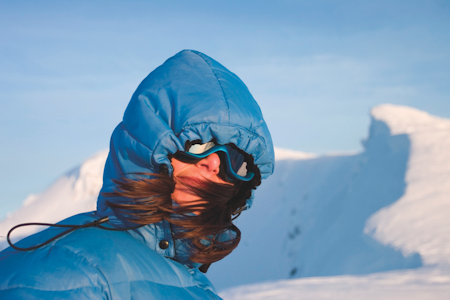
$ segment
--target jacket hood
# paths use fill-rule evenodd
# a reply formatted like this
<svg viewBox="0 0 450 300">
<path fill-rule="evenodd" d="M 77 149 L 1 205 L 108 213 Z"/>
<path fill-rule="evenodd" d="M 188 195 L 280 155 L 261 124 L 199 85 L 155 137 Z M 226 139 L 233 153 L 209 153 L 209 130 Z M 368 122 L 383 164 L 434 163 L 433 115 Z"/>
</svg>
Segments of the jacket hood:
<svg viewBox="0 0 450 300">
<path fill-rule="evenodd" d="M 243 82 L 235 75 L 215 60 L 200 52 L 189 50 L 184 50 L 170 58 L 146 77 L 141 83 L 133 95 L 124 115 L 123 120 L 115 129 L 111 137 L 110 150 L 104 170 L 103 185 L 97 204 L 97 214 L 102 215 L 110 215 L 111 211 L 106 204 L 106 200 L 101 193 L 113 191 L 115 186 L 113 180 L 138 178 L 136 173 L 159 173 L 161 165 L 165 165 L 172 175 L 172 167 L 167 155 L 184 150 L 185 141 L 200 140 L 205 143 L 215 138 L 219 144 L 232 143 L 253 157 L 263 179 L 272 174 L 274 167 L 274 152 L 271 136 L 258 105 Z M 247 207 L 251 206 L 252 200 L 248 199 Z"/>
</svg>

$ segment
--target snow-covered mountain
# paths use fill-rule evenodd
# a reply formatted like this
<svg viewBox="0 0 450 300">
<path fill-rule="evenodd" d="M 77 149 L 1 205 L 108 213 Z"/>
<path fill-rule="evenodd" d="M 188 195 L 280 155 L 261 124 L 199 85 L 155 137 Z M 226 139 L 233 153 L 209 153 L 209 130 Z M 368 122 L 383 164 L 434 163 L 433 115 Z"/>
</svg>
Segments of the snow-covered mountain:
<svg viewBox="0 0 450 300">
<path fill-rule="evenodd" d="M 381 105 L 371 110 L 372 121 L 368 138 L 363 142 L 365 150 L 358 154 L 296 158 L 277 160 L 275 172 L 259 189 L 252 209 L 244 213 L 237 223 L 243 234 L 241 245 L 228 257 L 210 268 L 210 277 L 218 288 L 222 288 L 271 280 L 317 276 L 327 276 L 347 274 L 363 274 L 416 267 L 441 263 L 450 264 L 450 180 L 450 120 L 439 118 L 409 107 L 389 105 Z"/>
<path fill-rule="evenodd" d="M 102 185 L 103 168 L 109 151 L 105 150 L 95 154 L 79 166 L 68 172 L 59 178 L 47 189 L 39 194 L 30 194 L 24 201 L 20 209 L 8 215 L 5 219 L 0 222 L 0 236 L 5 237 L 10 228 L 20 223 L 38 222 L 55 223 L 66 218 L 78 213 L 95 210 L 97 198 Z M 16 241 L 35 232 L 45 229 L 45 227 L 27 226 L 14 231 L 12 240 Z M 6 248 L 7 244 L 5 238 L 0 238 L 0 249 Z"/>
<path fill-rule="evenodd" d="M 372 121 L 368 138 L 364 142 L 364 152 L 348 154 L 318 155 L 276 148 L 276 172 L 257 190 L 253 208 L 243 214 L 236 222 L 242 233 L 242 244 L 228 257 L 210 267 L 207 275 L 219 290 L 231 287 L 268 281 L 317 276 L 338 276 L 315 280 L 315 284 L 336 282 L 336 291 L 329 290 L 332 296 L 338 290 L 346 290 L 351 282 L 361 288 L 368 279 L 380 283 L 377 278 L 410 278 L 404 282 L 414 284 L 416 279 L 439 270 L 441 282 L 450 281 L 450 215 L 450 135 L 450 120 L 439 118 L 409 107 L 389 105 L 380 105 L 371 110 Z M 102 168 L 108 152 L 101 152 L 59 179 L 43 193 L 29 196 L 22 207 L 0 223 L 0 236 L 5 236 L 9 228 L 18 223 L 36 221 L 55 222 L 70 215 L 95 209 L 95 200 L 101 185 Z M 292 279 L 268 284 L 237 288 L 223 292 L 224 298 L 237 299 L 237 292 L 259 299 L 253 292 L 265 289 L 268 294 L 280 295 L 273 290 L 290 286 L 292 294 L 308 287 L 312 279 Z M 369 274 L 376 272 L 382 275 L 340 276 L 346 274 Z M 430 280 L 425 285 L 432 286 L 434 281 Z M 400 284 L 400 293 L 405 286 Z M 21 232 L 21 236 L 32 232 Z M 0 247 L 6 247 L 4 240 Z"/>
</svg>

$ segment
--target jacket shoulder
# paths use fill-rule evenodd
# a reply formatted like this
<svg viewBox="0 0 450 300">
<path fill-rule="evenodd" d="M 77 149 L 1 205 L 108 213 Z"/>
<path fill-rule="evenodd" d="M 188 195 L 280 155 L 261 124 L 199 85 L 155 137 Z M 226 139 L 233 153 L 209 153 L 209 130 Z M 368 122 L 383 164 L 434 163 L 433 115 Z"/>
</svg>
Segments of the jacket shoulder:
<svg viewBox="0 0 450 300">
<path fill-rule="evenodd" d="M 108 282 L 99 269 L 94 268 L 85 257 L 79 255 L 63 247 L 53 246 L 31 251 L 22 252 L 14 250 L 6 252 L 0 259 L 0 268 L 3 274 L 0 281 L 0 299 L 71 299 L 108 299 Z"/>
<path fill-rule="evenodd" d="M 0 283 L 0 298 L 26 298 L 32 295 L 36 298 L 45 299 L 49 298 L 104 299 L 129 299 L 143 297 L 159 299 L 164 299 L 171 295 L 176 295 L 181 299 L 207 299 L 216 296 L 208 280 L 197 270 L 190 269 L 155 252 L 126 232 L 108 231 L 96 228 L 87 228 L 78 230 L 43 247 L 36 250 L 23 252 L 9 249 L 1 254 L 0 261 L 0 269 L 5 270 L 3 274 L 7 274 Z"/>
</svg>

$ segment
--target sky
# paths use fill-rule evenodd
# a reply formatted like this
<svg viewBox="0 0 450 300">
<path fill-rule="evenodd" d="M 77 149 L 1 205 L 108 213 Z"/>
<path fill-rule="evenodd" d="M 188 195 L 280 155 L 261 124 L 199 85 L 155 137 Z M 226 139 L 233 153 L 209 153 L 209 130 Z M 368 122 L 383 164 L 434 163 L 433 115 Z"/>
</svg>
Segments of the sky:
<svg viewBox="0 0 450 300">
<path fill-rule="evenodd" d="M 98 151 L 107 148 L 112 130 L 120 122 L 124 110 L 134 90 L 145 76 L 171 56 L 184 49 L 195 49 L 213 57 L 239 76 L 245 82 L 260 105 L 276 146 L 295 150 L 318 153 L 362 151 L 361 139 L 367 138 L 370 108 L 384 102 L 414 107 L 450 119 L 450 2 L 443 0 L 409 0 L 371 1 L 367 0 L 263 1 L 180 1 L 102 1 L 0 1 L 0 219 L 19 207 L 28 194 L 41 192 L 58 177 Z"/>
</svg>

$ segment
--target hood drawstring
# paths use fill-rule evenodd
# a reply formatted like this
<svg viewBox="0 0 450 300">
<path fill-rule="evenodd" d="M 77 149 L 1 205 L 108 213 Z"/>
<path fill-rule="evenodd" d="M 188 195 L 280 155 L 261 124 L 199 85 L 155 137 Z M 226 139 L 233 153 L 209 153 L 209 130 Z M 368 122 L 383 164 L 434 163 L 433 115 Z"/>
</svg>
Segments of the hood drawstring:
<svg viewBox="0 0 450 300">
<path fill-rule="evenodd" d="M 23 223 L 15 226 L 10 229 L 7 235 L 7 242 L 13 249 L 21 251 L 29 251 L 37 249 L 44 246 L 57 239 L 69 233 L 81 228 L 95 227 L 111 231 L 124 231 L 136 229 L 145 226 L 145 224 L 133 227 L 119 228 L 103 227 L 105 226 L 100 225 L 109 221 L 109 217 L 108 216 L 95 220 L 92 222 L 80 225 L 60 224 L 38 223 Z M 17 247 L 11 242 L 10 237 L 11 233 L 16 229 L 20 227 L 29 226 L 34 226 L 32 225 L 39 226 L 46 226 L 64 228 L 71 228 L 67 230 L 44 242 L 35 246 L 30 247 L 26 248 Z"/>
</svg>

